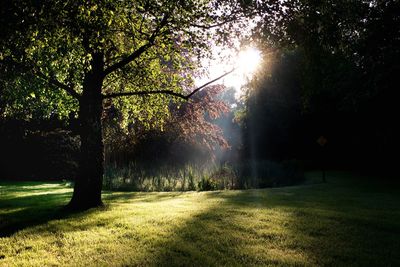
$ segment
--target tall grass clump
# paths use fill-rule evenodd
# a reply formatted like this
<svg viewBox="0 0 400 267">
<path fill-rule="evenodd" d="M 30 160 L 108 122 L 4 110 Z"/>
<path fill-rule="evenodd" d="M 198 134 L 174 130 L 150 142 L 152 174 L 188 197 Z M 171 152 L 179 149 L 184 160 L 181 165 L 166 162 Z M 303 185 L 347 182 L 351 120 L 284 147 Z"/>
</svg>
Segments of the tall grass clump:
<svg viewBox="0 0 400 267">
<path fill-rule="evenodd" d="M 187 164 L 182 166 L 147 164 L 132 162 L 122 165 L 114 164 L 107 164 L 105 171 L 104 183 L 104 187 L 109 190 L 128 191 L 192 191 L 196 190 L 201 191 L 232 189 L 261 188 L 296 184 L 302 182 L 304 178 L 303 173 L 299 165 L 294 161 L 276 162 L 264 160 L 265 161 L 248 161 L 233 165 L 227 164 L 211 164 L 205 165 Z"/>
<path fill-rule="evenodd" d="M 123 191 L 192 191 L 197 190 L 204 191 L 230 189 L 237 188 L 237 180 L 233 170 L 229 165 L 215 165 L 204 166 L 192 164 L 188 164 L 178 167 L 174 166 L 162 165 L 158 166 L 154 164 L 150 167 L 143 164 L 131 163 L 122 166 L 115 164 L 107 164 L 105 169 L 104 184 L 105 189 Z"/>
</svg>

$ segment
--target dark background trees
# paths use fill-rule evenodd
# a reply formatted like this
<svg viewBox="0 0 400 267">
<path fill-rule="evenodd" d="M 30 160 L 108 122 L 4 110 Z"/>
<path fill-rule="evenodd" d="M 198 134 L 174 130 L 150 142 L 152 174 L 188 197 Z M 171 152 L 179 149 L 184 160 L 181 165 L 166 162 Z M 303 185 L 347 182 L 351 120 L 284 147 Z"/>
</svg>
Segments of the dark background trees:
<svg viewBox="0 0 400 267">
<path fill-rule="evenodd" d="M 254 155 L 276 159 L 291 157 L 305 159 L 317 159 L 321 157 L 316 140 L 321 136 L 325 136 L 328 142 L 325 148 L 329 163 L 332 168 L 349 168 L 368 171 L 374 170 L 394 174 L 395 164 L 393 156 L 399 147 L 398 132 L 396 123 L 398 88 L 400 25 L 399 1 L 291 1 L 276 8 L 274 13 L 267 13 L 254 34 L 264 44 L 268 51 L 275 51 L 271 66 L 264 67 L 270 69 L 265 75 L 262 71 L 252 85 L 255 89 L 248 99 L 248 116 L 246 120 L 246 139 L 251 140 L 250 135 L 258 141 L 253 145 L 248 141 L 247 150 L 252 151 L 251 147 L 259 148 Z M 271 15 L 276 18 L 271 20 Z"/>
</svg>

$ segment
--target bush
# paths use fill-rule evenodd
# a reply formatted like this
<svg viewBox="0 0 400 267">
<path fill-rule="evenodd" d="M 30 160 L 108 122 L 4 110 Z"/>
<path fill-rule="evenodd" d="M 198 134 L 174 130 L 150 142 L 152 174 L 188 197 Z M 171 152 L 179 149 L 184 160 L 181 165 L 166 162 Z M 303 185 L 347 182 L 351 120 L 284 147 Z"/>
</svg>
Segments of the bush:
<svg viewBox="0 0 400 267">
<path fill-rule="evenodd" d="M 70 131 L 61 128 L 51 129 L 32 129 L 27 122 L 19 121 L 0 121 L 0 145 L 1 149 L 0 158 L 0 179 L 25 180 L 61 180 L 63 179 L 72 180 L 76 177 L 78 166 L 78 161 L 79 147 L 80 143 L 79 138 Z"/>
<path fill-rule="evenodd" d="M 211 172 L 210 177 L 213 181 L 214 180 L 217 184 L 218 189 L 233 189 L 238 188 L 237 176 L 235 172 L 233 167 L 227 164 L 224 164 L 224 165 L 217 167 Z"/>
<path fill-rule="evenodd" d="M 237 165 L 235 171 L 238 177 L 238 188 L 260 188 L 282 186 L 297 184 L 304 181 L 304 174 L 300 166 L 297 161 L 288 161 L 278 162 L 266 160 L 259 160 L 255 161 L 247 161 L 241 164 Z"/>
<path fill-rule="evenodd" d="M 204 177 L 199 181 L 198 186 L 198 190 L 201 191 L 211 191 L 216 190 L 218 189 L 218 185 L 216 181 L 208 177 Z"/>
</svg>

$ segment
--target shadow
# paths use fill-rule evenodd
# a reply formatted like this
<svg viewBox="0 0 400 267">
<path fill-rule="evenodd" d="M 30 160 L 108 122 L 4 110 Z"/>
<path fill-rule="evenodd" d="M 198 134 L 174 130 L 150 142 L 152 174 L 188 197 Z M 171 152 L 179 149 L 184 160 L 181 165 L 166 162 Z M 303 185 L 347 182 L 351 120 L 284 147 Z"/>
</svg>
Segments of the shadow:
<svg viewBox="0 0 400 267">
<path fill-rule="evenodd" d="M 42 225 L 54 220 L 75 218 L 79 219 L 89 215 L 91 213 L 108 209 L 110 203 L 117 204 L 150 203 L 167 201 L 188 193 L 182 192 L 160 192 L 152 192 L 148 193 L 142 192 L 131 192 L 133 193 L 104 191 L 102 200 L 106 203 L 104 207 L 95 208 L 84 211 L 75 211 L 64 208 L 72 196 L 72 192 L 68 192 L 60 193 L 56 191 L 44 192 L 43 183 L 27 183 L 22 186 L 11 186 L 1 191 L 10 194 L 4 197 L 0 200 L 0 237 L 9 237 L 17 232 L 27 228 L 31 228 Z M 105 222 L 99 223 L 91 223 L 85 224 L 81 223 L 78 228 L 81 229 L 86 229 L 94 226 L 105 225 Z M 62 231 L 75 231 L 78 227 L 76 225 L 69 227 L 65 224 Z M 27 194 L 19 197 L 18 193 L 25 193 Z M 29 187 L 34 185 L 34 189 Z M 108 218 L 110 222 L 113 218 Z"/>
<path fill-rule="evenodd" d="M 14 183 L 1 188 L 2 197 L 0 200 L 0 237 L 9 237 L 22 230 L 29 228 L 34 228 L 38 226 L 43 225 L 51 221 L 72 218 L 82 218 L 96 211 L 107 210 L 107 207 L 103 207 L 95 208 L 83 211 L 66 209 L 66 206 L 69 202 L 72 196 L 72 189 L 64 185 L 57 183 L 27 182 L 22 182 L 17 185 Z M 81 228 L 86 227 L 82 223 Z M 66 230 L 69 225 L 65 225 Z M 75 230 L 71 227 L 71 231 Z"/>
<path fill-rule="evenodd" d="M 22 187 L 14 186 L 2 191 L 11 194 L 0 200 L 0 237 L 8 237 L 24 229 L 38 226 L 49 222 L 55 220 L 84 217 L 88 215 L 92 212 L 107 210 L 109 203 L 113 203 L 117 204 L 146 202 L 150 203 L 170 200 L 185 193 L 181 192 L 171 193 L 151 193 L 135 192 L 131 193 L 119 192 L 103 192 L 103 199 L 106 204 L 105 206 L 84 211 L 72 211 L 64 208 L 72 196 L 72 192 L 60 193 L 56 191 L 51 191 L 47 193 L 43 192 L 43 188 L 27 188 L 33 184 L 27 184 Z M 68 225 L 63 226 L 63 231 L 72 231 L 76 230 L 76 226 L 68 230 Z M 86 225 L 81 224 L 78 229 L 84 229 L 89 228 L 91 224 Z M 18 196 L 18 193 L 25 193 L 28 195 Z"/>
<path fill-rule="evenodd" d="M 121 253 L 111 259 L 110 266 L 116 258 L 122 265 L 157 266 L 280 266 L 302 266 L 307 265 L 328 266 L 395 266 L 400 265 L 400 242 L 397 238 L 400 234 L 400 196 L 397 189 L 359 184 L 357 188 L 349 187 L 349 183 L 332 181 L 331 183 L 257 190 L 203 192 L 149 193 L 130 193 L 104 192 L 104 199 L 108 206 L 79 213 L 65 213 L 61 208 L 69 199 L 71 193 L 25 196 L 2 201 L 1 206 L 8 205 L 11 209 L 2 215 L 0 222 L 0 236 L 10 236 L 20 230 L 27 228 L 36 233 L 44 230 L 53 235 L 61 235 L 65 232 L 94 231 L 106 231 L 107 237 Z M 15 201 L 19 201 L 20 210 L 16 209 Z M 173 218 L 165 207 L 171 207 Z M 46 224 L 51 221 L 60 219 L 64 221 Z M 104 212 L 111 206 L 113 213 Z M 199 201 L 203 201 L 200 206 L 193 205 Z M 154 209 L 153 213 L 149 213 L 147 209 Z M 96 216 L 87 216 L 96 212 Z"/>
<path fill-rule="evenodd" d="M 340 187 L 330 186 L 325 184 L 305 187 L 280 188 L 261 190 L 251 190 L 218 194 L 210 193 L 209 198 L 219 199 L 218 204 L 194 216 L 171 234 L 168 241 L 157 244 L 155 259 L 148 265 L 161 266 L 270 266 L 302 266 L 307 265 L 328 266 L 398 266 L 400 262 L 400 242 L 397 238 L 400 234 L 400 199 L 399 195 L 388 195 L 386 189 L 371 194 L 368 186 L 355 191 Z"/>
<path fill-rule="evenodd" d="M 115 192 L 107 191 L 103 193 L 103 199 L 108 202 L 124 203 L 143 202 L 156 202 L 169 200 L 183 195 L 193 193 L 191 192 L 133 192 L 129 193 L 125 192 Z"/>
<path fill-rule="evenodd" d="M 0 207 L 1 212 L 0 215 L 0 237 L 8 237 L 19 231 L 29 227 L 31 227 L 46 223 L 49 221 L 59 219 L 66 218 L 75 213 L 71 212 L 66 212 L 63 208 L 68 202 L 71 196 L 71 193 L 52 193 L 50 194 L 44 194 L 10 198 L 1 200 Z"/>
</svg>

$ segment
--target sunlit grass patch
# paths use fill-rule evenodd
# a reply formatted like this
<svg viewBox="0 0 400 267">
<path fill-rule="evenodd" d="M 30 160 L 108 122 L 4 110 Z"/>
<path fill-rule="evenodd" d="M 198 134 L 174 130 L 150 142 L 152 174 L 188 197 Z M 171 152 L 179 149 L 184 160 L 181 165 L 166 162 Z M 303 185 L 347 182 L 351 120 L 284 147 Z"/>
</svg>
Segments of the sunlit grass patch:
<svg viewBox="0 0 400 267">
<path fill-rule="evenodd" d="M 104 192 L 106 207 L 73 214 L 66 214 L 59 209 L 67 203 L 71 195 L 71 188 L 58 184 L 49 185 L 41 184 L 24 185 L 22 189 L 16 184 L 1 184 L 0 209 L 0 266 L 43 266 L 53 265 L 76 266 L 130 266 L 134 265 L 227 266 L 284 266 L 357 265 L 362 266 L 399 265 L 400 242 L 397 237 L 400 233 L 400 197 L 397 190 L 390 187 L 358 183 L 358 187 L 346 179 L 331 179 L 328 184 L 321 184 L 258 190 L 233 191 L 150 193 Z"/>
</svg>

